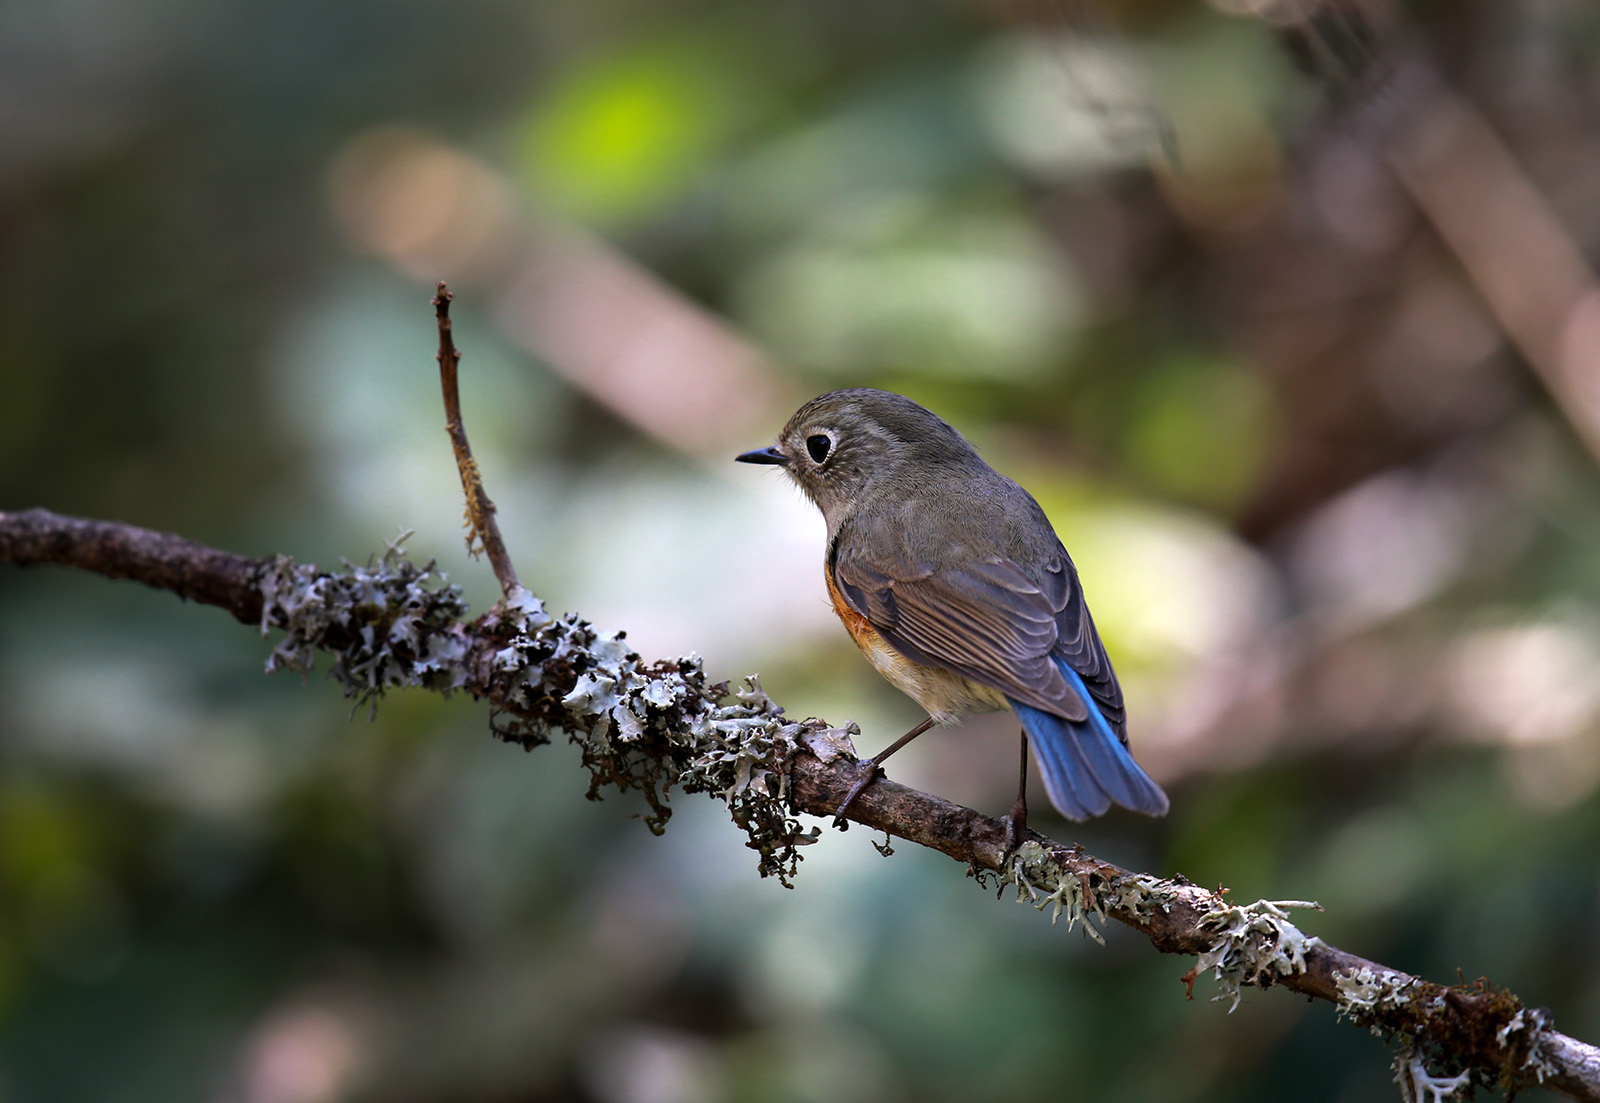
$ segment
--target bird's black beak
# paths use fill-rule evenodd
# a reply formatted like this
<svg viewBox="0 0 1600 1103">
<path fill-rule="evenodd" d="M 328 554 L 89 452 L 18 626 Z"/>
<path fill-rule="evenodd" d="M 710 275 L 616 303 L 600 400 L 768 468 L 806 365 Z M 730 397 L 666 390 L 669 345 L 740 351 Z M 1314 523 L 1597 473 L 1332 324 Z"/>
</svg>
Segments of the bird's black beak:
<svg viewBox="0 0 1600 1103">
<path fill-rule="evenodd" d="M 755 464 L 776 465 L 787 465 L 789 461 L 785 455 L 774 446 L 769 446 L 765 448 L 753 450 L 736 456 L 735 461 Z"/>
</svg>

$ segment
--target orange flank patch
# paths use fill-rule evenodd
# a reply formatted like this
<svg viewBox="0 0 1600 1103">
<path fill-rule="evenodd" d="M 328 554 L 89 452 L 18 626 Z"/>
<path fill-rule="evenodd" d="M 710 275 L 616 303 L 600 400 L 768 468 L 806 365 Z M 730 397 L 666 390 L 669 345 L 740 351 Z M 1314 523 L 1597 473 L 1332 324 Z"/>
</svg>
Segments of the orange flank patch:
<svg viewBox="0 0 1600 1103">
<path fill-rule="evenodd" d="M 836 613 L 863 654 L 881 675 L 924 708 L 941 723 L 953 720 L 957 714 L 974 709 L 1004 708 L 1007 703 L 1003 694 L 989 687 L 969 680 L 950 671 L 912 661 L 894 649 L 863 615 L 850 606 L 837 587 L 831 569 L 825 568 L 826 584 Z"/>
<path fill-rule="evenodd" d="M 834 610 L 860 649 L 870 655 L 874 650 L 883 645 L 882 638 L 865 617 L 850 606 L 836 585 L 831 569 L 825 568 L 825 580 Z"/>
</svg>

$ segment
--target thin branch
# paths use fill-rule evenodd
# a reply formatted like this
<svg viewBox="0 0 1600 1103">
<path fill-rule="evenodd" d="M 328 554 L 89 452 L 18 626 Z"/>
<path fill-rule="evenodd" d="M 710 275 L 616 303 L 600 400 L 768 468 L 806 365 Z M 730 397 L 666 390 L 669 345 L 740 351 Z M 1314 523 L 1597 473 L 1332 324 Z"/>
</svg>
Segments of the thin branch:
<svg viewBox="0 0 1600 1103">
<path fill-rule="evenodd" d="M 466 690 L 496 707 L 500 737 L 531 746 L 562 730 L 581 745 L 595 785 L 642 789 L 659 812 L 667 786 L 718 795 L 762 852 L 764 872 L 786 873 L 769 861 L 812 837 L 789 818 L 791 812 L 830 817 L 860 766 L 841 730 L 790 722 L 753 684 L 726 705 L 727 686 L 709 683 L 693 659 L 648 664 L 576 617 L 551 618 L 530 594 L 472 621 L 461 620 L 458 592 L 422 586 L 427 573 L 388 553 L 380 563 L 335 576 L 287 559 L 247 559 L 162 533 L 35 510 L 0 514 L 0 562 L 57 563 L 136 581 L 226 609 L 241 621 L 283 628 L 289 633 L 273 652 L 276 665 L 306 663 L 313 647 L 334 654 L 334 673 L 350 693 L 373 695 L 399 684 Z M 1114 919 L 1144 933 L 1158 951 L 1198 957 L 1185 981 L 1212 970 L 1235 999 L 1240 985 L 1282 987 L 1334 1003 L 1343 1014 L 1428 1057 L 1436 1071 L 1470 1071 L 1476 1081 L 1510 1090 L 1537 1084 L 1573 1099 L 1600 1102 L 1600 1049 L 1550 1029 L 1550 1016 L 1485 983 L 1444 987 L 1333 947 L 1298 930 L 1279 903 L 1239 905 L 1187 881 L 1138 874 L 1032 832 L 1007 866 L 1004 824 L 969 809 L 886 780 L 869 787 L 850 810 L 850 820 L 947 854 L 981 876 L 997 875 L 1027 900 L 1095 933 L 1094 919 Z"/>
<path fill-rule="evenodd" d="M 221 607 L 246 624 L 261 620 L 262 600 L 256 584 L 263 561 L 218 550 L 179 536 L 115 522 L 76 518 L 36 509 L 0 513 L 0 560 L 26 566 L 45 563 L 74 567 L 115 579 L 134 580 L 189 600 Z"/>
<path fill-rule="evenodd" d="M 493 571 L 505 595 L 510 595 L 521 586 L 496 521 L 496 508 L 484 489 L 479 469 L 470 449 L 461 414 L 458 384 L 459 353 L 454 345 L 449 308 L 453 295 L 441 280 L 432 303 L 435 308 L 439 339 L 438 360 L 449 434 L 466 501 L 467 550 L 475 556 L 479 547 L 487 554 Z"/>
</svg>

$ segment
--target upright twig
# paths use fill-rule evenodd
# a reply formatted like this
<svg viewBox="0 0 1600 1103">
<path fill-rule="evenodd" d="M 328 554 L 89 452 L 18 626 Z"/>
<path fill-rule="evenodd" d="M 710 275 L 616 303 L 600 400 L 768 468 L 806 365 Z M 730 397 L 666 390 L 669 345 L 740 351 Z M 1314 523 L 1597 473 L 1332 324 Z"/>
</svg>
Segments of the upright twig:
<svg viewBox="0 0 1600 1103">
<path fill-rule="evenodd" d="M 486 553 L 503 593 L 507 595 L 520 588 L 520 583 L 506 548 L 495 517 L 496 507 L 485 492 L 478 466 L 471 452 L 461 415 L 458 385 L 459 353 L 454 344 L 449 309 L 453 296 L 442 280 L 432 301 L 435 308 L 439 338 L 438 360 L 449 434 L 465 497 L 465 524 L 468 530 L 467 543 L 468 553 L 476 556 L 480 549 Z"/>
</svg>

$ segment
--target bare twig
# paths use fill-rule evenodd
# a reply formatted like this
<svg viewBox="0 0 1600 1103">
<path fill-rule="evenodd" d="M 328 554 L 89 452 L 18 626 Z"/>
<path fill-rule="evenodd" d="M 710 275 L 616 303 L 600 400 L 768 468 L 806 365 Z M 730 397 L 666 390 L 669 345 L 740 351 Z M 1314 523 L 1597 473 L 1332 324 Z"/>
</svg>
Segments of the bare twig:
<svg viewBox="0 0 1600 1103">
<path fill-rule="evenodd" d="M 496 521 L 496 507 L 485 492 L 479 469 L 470 449 L 461 414 L 458 384 L 459 353 L 454 345 L 449 308 L 453 296 L 442 280 L 432 301 L 435 308 L 439 338 L 438 360 L 449 434 L 466 501 L 467 550 L 475 556 L 480 547 L 487 555 L 504 594 L 511 595 L 520 585 Z"/>
<path fill-rule="evenodd" d="M 734 705 L 720 704 L 727 687 L 708 683 L 693 660 L 648 664 L 575 618 L 551 619 L 529 595 L 470 622 L 456 619 L 460 595 L 419 586 L 426 573 L 392 560 L 356 571 L 358 597 L 341 606 L 347 575 L 329 575 L 289 561 L 241 558 L 169 534 L 33 511 L 0 514 L 0 562 L 62 564 L 149 584 L 289 632 L 274 656 L 291 667 L 314 647 L 331 652 L 347 691 L 374 694 L 391 685 L 429 685 L 483 696 L 514 723 L 498 733 L 522 743 L 540 742 L 548 731 L 565 730 L 583 747 L 596 784 L 638 787 L 673 784 L 725 798 L 741 826 L 790 822 L 779 806 L 829 817 L 857 776 L 859 764 L 836 730 L 790 723 L 754 686 Z M 1301 932 L 1278 904 L 1240 905 L 1185 880 L 1138 874 L 1032 832 L 1008 867 L 1004 824 L 934 796 L 884 780 L 868 788 L 850 810 L 850 820 L 945 853 L 975 871 L 993 871 L 1041 908 L 1053 905 L 1072 923 L 1111 918 L 1143 932 L 1158 951 L 1199 957 L 1187 980 L 1214 968 L 1229 996 L 1242 985 L 1279 986 L 1332 1002 L 1354 1021 L 1397 1039 L 1445 1072 L 1470 1071 L 1478 1082 L 1513 1089 L 1535 1083 L 1573 1099 L 1600 1102 L 1600 1049 L 1552 1030 L 1549 1015 L 1485 984 L 1445 987 L 1348 953 Z M 797 826 L 765 836 L 768 847 L 803 842 Z M 388 607 L 374 607 L 373 593 L 387 593 Z"/>
<path fill-rule="evenodd" d="M 217 550 L 179 536 L 115 522 L 70 517 L 39 509 L 0 513 L 0 560 L 24 566 L 49 563 L 79 568 L 114 579 L 134 580 L 189 600 L 224 608 L 242 622 L 255 623 L 261 619 L 262 601 L 257 585 L 259 571 L 264 561 Z"/>
</svg>

